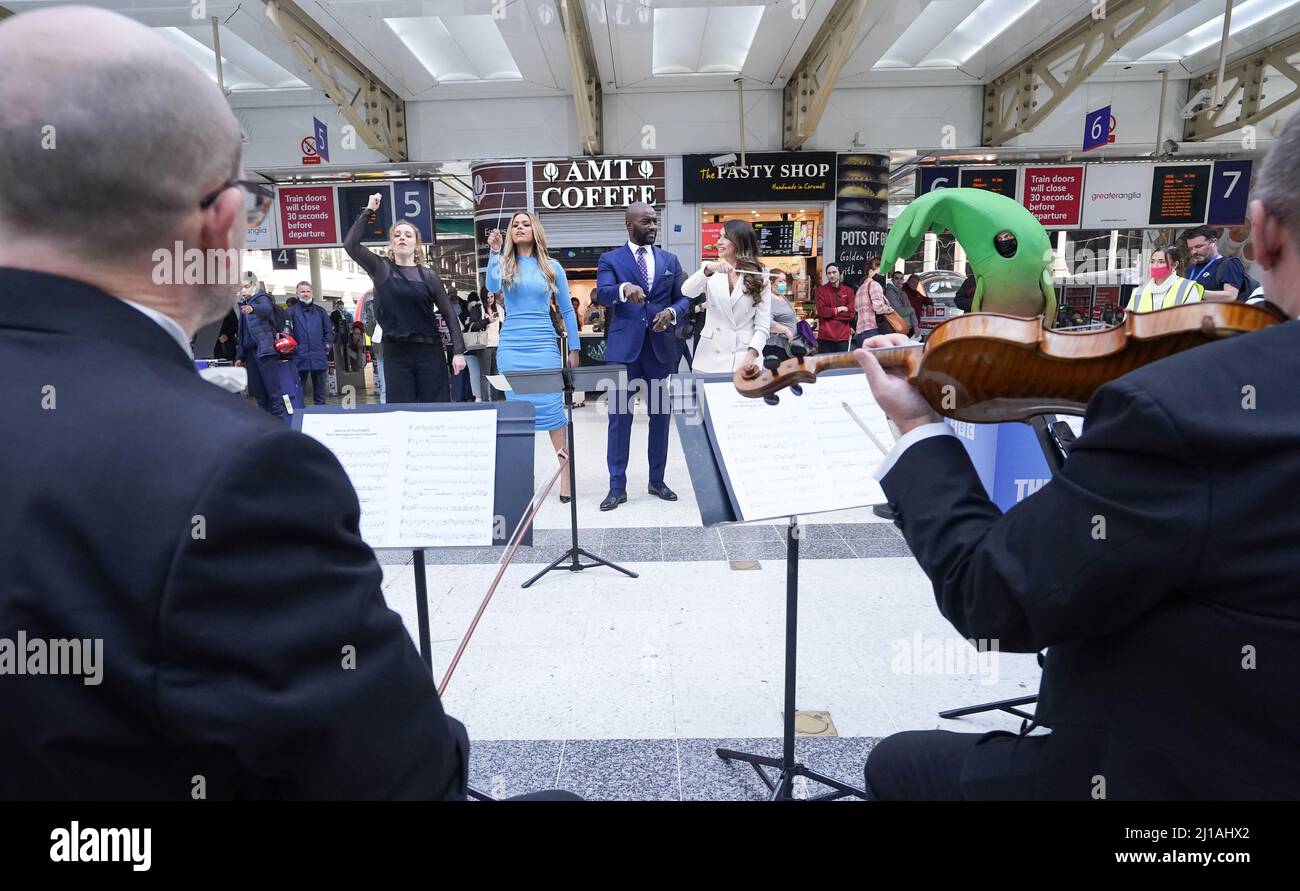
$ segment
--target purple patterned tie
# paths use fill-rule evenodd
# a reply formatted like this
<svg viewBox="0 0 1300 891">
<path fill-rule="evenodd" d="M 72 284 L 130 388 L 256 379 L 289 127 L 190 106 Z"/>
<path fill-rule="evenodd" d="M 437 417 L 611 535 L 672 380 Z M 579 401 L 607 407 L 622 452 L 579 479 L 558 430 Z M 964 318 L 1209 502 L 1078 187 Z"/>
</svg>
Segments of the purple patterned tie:
<svg viewBox="0 0 1300 891">
<path fill-rule="evenodd" d="M 647 264 L 645 256 L 646 250 L 646 246 L 639 246 L 637 253 L 637 261 L 639 270 L 648 291 L 649 287 L 649 278 Z"/>
</svg>

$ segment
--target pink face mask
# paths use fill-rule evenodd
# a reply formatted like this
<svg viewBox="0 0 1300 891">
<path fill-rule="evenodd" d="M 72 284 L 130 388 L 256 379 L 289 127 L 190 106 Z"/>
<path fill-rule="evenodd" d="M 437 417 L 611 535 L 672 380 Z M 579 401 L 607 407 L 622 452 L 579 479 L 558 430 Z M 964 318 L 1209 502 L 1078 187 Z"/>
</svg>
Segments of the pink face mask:
<svg viewBox="0 0 1300 891">
<path fill-rule="evenodd" d="M 1165 264 L 1150 264 L 1150 271 L 1152 276 L 1157 283 L 1162 283 L 1171 274 L 1171 269 L 1169 265 Z"/>
</svg>

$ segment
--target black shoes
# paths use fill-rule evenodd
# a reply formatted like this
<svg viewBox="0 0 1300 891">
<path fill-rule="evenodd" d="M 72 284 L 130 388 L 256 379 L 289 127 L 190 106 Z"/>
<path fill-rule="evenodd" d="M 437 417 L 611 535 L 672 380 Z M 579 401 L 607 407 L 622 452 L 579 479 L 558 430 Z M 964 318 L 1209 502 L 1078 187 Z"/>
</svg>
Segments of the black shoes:
<svg viewBox="0 0 1300 891">
<path fill-rule="evenodd" d="M 618 492 L 610 491 L 603 502 L 600 503 L 600 511 L 609 511 L 615 509 L 621 503 L 625 503 L 627 500 L 626 492 Z"/>
<path fill-rule="evenodd" d="M 656 496 L 665 501 L 675 501 L 679 498 L 675 493 L 664 484 L 650 484 L 648 487 L 648 493 Z"/>
</svg>

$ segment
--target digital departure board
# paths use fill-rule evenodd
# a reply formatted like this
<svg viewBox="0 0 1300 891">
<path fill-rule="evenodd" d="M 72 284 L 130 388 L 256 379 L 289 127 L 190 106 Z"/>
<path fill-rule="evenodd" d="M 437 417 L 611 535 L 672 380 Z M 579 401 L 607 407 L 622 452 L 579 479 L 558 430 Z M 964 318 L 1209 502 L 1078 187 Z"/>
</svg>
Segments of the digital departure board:
<svg viewBox="0 0 1300 891">
<path fill-rule="evenodd" d="M 1203 224 L 1206 217 L 1211 167 L 1208 163 L 1187 165 L 1158 165 L 1154 168 L 1150 207 L 1149 226 L 1190 226 Z"/>
<path fill-rule="evenodd" d="M 1013 168 L 962 168 L 960 175 L 960 186 L 966 188 L 975 188 L 998 193 L 1014 200 L 1017 198 L 1018 170 Z"/>
</svg>

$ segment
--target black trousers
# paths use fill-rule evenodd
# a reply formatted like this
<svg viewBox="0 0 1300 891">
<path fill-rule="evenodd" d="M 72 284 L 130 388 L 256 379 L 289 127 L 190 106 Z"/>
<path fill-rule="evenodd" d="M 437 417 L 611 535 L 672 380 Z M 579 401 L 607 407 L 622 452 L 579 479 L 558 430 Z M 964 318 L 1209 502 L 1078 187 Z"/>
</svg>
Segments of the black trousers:
<svg viewBox="0 0 1300 891">
<path fill-rule="evenodd" d="M 1024 736 L 998 731 L 982 734 L 934 730 L 898 732 L 882 740 L 869 753 L 865 769 L 866 783 L 875 800 L 951 801 L 970 800 L 1031 800 L 1035 798 L 1035 779 L 1044 748 L 1051 736 Z"/>
<path fill-rule="evenodd" d="M 327 369 L 313 370 L 299 369 L 299 374 L 302 386 L 304 402 L 306 398 L 307 382 L 311 378 L 313 393 L 313 404 L 318 405 L 326 405 L 327 387 Z"/>
<path fill-rule="evenodd" d="M 384 374 L 387 403 L 421 403 L 449 401 L 449 379 L 445 353 L 441 343 L 425 343 L 393 339 L 386 336 L 383 340 Z"/>
<path fill-rule="evenodd" d="M 864 341 L 870 337 L 875 336 L 881 333 L 878 328 L 865 331 L 855 334 L 851 342 L 853 351 L 861 348 Z"/>
<path fill-rule="evenodd" d="M 839 353 L 846 352 L 848 347 L 849 341 L 835 341 L 818 338 L 818 353 Z"/>
</svg>

